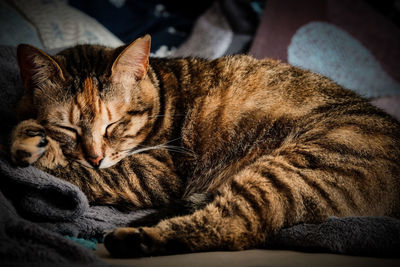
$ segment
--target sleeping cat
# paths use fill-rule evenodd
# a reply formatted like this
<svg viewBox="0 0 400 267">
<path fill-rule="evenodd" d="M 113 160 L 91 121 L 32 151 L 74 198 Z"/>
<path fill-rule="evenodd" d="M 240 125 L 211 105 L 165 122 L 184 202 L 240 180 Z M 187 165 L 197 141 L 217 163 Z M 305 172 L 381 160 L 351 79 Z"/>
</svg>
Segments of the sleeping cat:
<svg viewBox="0 0 400 267">
<path fill-rule="evenodd" d="M 229 56 L 213 60 L 194 58 L 149 58 L 150 39 L 148 35 L 126 46 L 114 49 L 98 46 L 80 45 L 51 56 L 32 46 L 22 44 L 18 48 L 18 61 L 26 90 L 18 108 L 20 122 L 13 131 L 10 151 L 13 162 L 21 166 L 32 165 L 79 186 L 93 204 L 110 205 L 126 210 L 154 207 L 160 210 L 129 227 L 116 229 L 105 237 L 105 246 L 113 256 L 129 257 L 214 250 L 239 250 L 264 246 L 277 230 L 303 222 L 321 222 L 329 216 L 400 216 L 400 123 L 352 92 L 319 75 L 272 60 L 258 60 L 246 55 Z"/>
</svg>

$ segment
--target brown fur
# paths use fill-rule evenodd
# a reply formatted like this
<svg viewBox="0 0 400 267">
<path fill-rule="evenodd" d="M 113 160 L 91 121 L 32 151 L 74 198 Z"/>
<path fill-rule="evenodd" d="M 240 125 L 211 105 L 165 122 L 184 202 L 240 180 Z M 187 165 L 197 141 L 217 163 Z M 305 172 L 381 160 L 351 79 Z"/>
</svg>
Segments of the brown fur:
<svg viewBox="0 0 400 267">
<path fill-rule="evenodd" d="M 302 222 L 321 222 L 329 216 L 381 215 L 400 216 L 400 126 L 398 122 L 360 97 L 319 75 L 269 59 L 259 60 L 243 55 L 225 57 L 214 60 L 191 58 L 161 59 L 148 57 L 151 38 L 146 36 L 125 47 L 112 49 L 95 46 L 77 46 L 50 57 L 29 46 L 19 46 L 19 60 L 26 87 L 20 124 L 14 130 L 11 150 L 14 162 L 34 165 L 79 186 L 93 203 L 113 205 L 121 208 L 136 209 L 146 207 L 161 207 L 160 213 L 135 223 L 135 227 L 117 229 L 106 237 L 105 244 L 112 254 L 118 256 L 140 256 L 223 249 L 236 250 L 258 247 L 264 244 L 276 230 Z M 49 142 L 45 151 L 41 152 L 38 160 L 16 152 L 24 149 L 33 155 L 38 155 L 43 135 Z M 90 158 L 104 158 L 98 169 L 90 167 Z M 30 136 L 26 131 L 32 128 L 38 134 L 38 138 Z M 53 70 L 62 69 L 62 75 Z"/>
</svg>

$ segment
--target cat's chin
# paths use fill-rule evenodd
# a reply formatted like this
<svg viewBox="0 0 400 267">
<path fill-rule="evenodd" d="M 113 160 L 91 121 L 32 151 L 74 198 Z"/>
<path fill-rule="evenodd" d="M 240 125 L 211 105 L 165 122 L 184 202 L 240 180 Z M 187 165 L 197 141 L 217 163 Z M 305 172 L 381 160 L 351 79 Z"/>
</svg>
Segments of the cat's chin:
<svg viewBox="0 0 400 267">
<path fill-rule="evenodd" d="M 120 161 L 110 161 L 109 158 L 105 157 L 107 158 L 104 158 L 101 162 L 100 166 L 97 168 L 102 169 L 111 167 Z"/>
<path fill-rule="evenodd" d="M 101 162 L 101 163 L 98 167 L 94 167 L 85 160 L 78 160 L 77 162 L 81 165 L 87 168 L 94 169 L 103 169 L 111 167 L 120 161 L 113 161 L 113 162 L 108 160 L 108 158 L 104 158 Z"/>
</svg>

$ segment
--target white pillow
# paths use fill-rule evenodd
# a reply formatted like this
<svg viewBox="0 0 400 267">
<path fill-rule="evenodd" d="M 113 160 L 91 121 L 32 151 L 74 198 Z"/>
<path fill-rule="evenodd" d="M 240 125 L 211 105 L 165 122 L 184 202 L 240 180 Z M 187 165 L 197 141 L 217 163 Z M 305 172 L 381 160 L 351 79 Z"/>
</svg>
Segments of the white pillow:
<svg viewBox="0 0 400 267">
<path fill-rule="evenodd" d="M 94 19 L 78 10 L 68 5 L 63 0 L 48 0 L 44 1 L 38 0 L 13 0 L 12 3 L 32 24 L 37 30 L 43 44 L 44 48 L 49 49 L 72 46 L 78 44 L 99 44 L 112 47 L 120 46 L 124 43 Z"/>
</svg>

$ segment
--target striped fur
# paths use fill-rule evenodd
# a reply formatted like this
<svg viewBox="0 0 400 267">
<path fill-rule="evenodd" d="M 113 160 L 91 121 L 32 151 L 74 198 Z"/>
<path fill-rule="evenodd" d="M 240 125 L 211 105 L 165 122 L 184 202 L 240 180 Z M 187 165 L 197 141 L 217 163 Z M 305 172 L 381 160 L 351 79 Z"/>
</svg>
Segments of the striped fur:
<svg viewBox="0 0 400 267">
<path fill-rule="evenodd" d="M 400 124 L 388 115 L 350 91 L 342 88 L 325 77 L 273 60 L 259 60 L 243 55 L 225 57 L 213 60 L 195 58 L 147 59 L 150 37 L 144 37 L 127 46 L 113 50 L 98 46 L 77 46 L 52 57 L 51 70 L 62 69 L 62 75 L 49 77 L 52 85 L 45 88 L 33 76 L 38 74 L 33 69 L 50 65 L 48 56 L 41 56 L 33 47 L 20 47 L 20 68 L 25 81 L 26 92 L 21 105 L 21 122 L 13 132 L 11 150 L 14 161 L 21 164 L 32 164 L 77 185 L 85 192 L 92 203 L 112 205 L 125 209 L 136 209 L 146 207 L 160 207 L 160 213 L 149 217 L 131 227 L 117 229 L 106 237 L 105 245 L 114 256 L 141 256 L 224 249 L 237 250 L 262 246 L 276 230 L 302 222 L 320 222 L 330 216 L 375 216 L 386 215 L 400 217 Z M 88 158 L 96 157 L 100 152 L 112 163 L 108 168 L 89 168 Z M 38 160 L 28 156 L 39 155 L 38 144 L 43 141 L 40 134 L 45 134 L 48 143 Z M 28 50 L 35 56 L 23 58 Z M 124 151 L 129 151 L 129 155 L 117 156 Z"/>
</svg>

